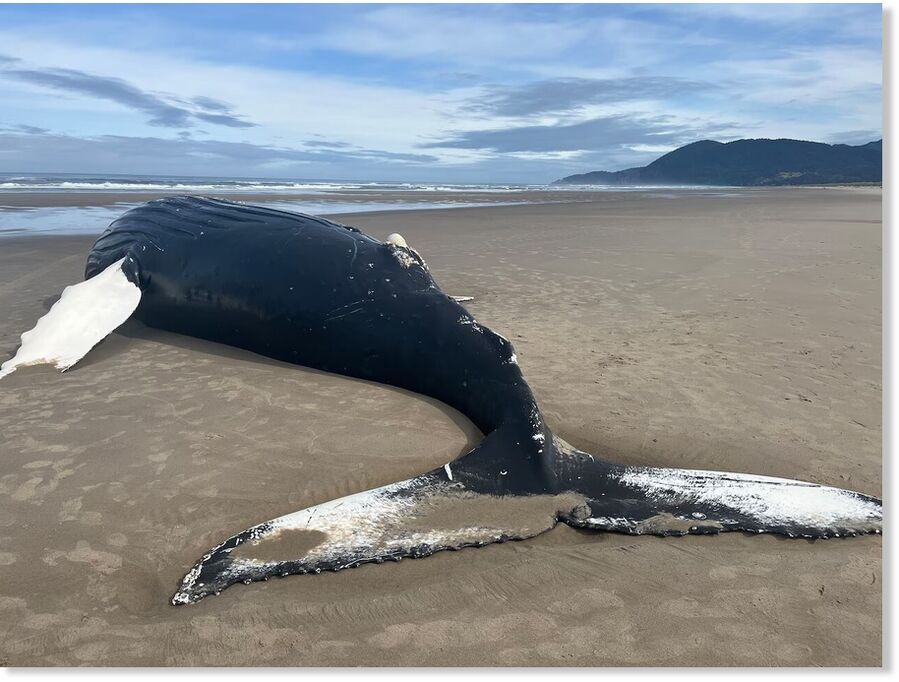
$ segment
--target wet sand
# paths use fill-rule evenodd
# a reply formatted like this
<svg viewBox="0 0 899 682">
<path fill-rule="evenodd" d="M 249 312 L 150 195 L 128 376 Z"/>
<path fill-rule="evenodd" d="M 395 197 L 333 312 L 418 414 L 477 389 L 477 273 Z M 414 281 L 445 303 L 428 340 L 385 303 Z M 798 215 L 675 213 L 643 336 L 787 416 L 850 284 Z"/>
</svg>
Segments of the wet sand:
<svg viewBox="0 0 899 682">
<path fill-rule="evenodd" d="M 256 522 L 434 468 L 469 449 L 481 437 L 465 418 L 439 403 L 403 391 L 290 366 L 236 350 L 127 323 L 66 375 L 45 367 L 23 369 L 0 382 L 0 662 L 6 665 L 283 665 L 876 666 L 881 664 L 881 538 L 809 541 L 737 534 L 666 539 L 583 532 L 562 526 L 534 539 L 316 576 L 298 576 L 229 589 L 188 608 L 167 604 L 184 571 L 210 546 Z M 444 291 L 476 298 L 466 305 L 479 320 L 509 337 L 553 431 L 579 448 L 627 463 L 755 472 L 881 493 L 881 200 L 879 190 L 778 190 L 739 192 L 737 197 L 610 195 L 582 203 L 356 214 L 344 219 L 380 238 L 396 230 L 423 254 Z M 5 358 L 65 285 L 79 280 L 92 238 L 32 236 L 0 241 L 0 357 Z"/>
</svg>

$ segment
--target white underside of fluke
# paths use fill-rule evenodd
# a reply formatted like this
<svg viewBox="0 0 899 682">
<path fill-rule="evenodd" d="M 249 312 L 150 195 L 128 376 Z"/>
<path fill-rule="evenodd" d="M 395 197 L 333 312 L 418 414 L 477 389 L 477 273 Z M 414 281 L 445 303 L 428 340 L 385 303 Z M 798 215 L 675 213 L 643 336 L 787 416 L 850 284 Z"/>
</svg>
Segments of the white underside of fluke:
<svg viewBox="0 0 899 682">
<path fill-rule="evenodd" d="M 32 329 L 21 335 L 21 345 L 15 355 L 0 366 L 0 378 L 10 374 L 19 367 L 38 364 L 54 364 L 56 368 L 64 371 L 74 365 L 105 337 L 126 321 L 138 306 L 141 296 L 140 288 L 128 280 L 121 267 L 126 259 L 122 258 L 91 279 L 65 288 L 60 298 Z"/>
<path fill-rule="evenodd" d="M 634 467 L 628 469 L 620 477 L 621 482 L 643 491 L 647 497 L 663 504 L 667 502 L 691 502 L 703 506 L 714 506 L 733 509 L 756 519 L 763 525 L 796 524 L 811 527 L 847 526 L 862 529 L 878 527 L 881 521 L 881 507 L 877 502 L 849 491 L 796 480 L 725 472 Z"/>
</svg>

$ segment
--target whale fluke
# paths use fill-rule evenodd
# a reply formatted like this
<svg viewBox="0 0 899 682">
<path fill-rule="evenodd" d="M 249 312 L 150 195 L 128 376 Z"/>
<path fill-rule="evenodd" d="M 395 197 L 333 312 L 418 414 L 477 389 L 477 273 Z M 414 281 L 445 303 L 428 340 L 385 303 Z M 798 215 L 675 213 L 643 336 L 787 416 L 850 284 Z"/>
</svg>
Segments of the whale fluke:
<svg viewBox="0 0 899 682">
<path fill-rule="evenodd" d="M 212 549 L 188 572 L 171 601 L 176 605 L 193 603 L 238 582 L 250 583 L 275 577 L 340 570 L 365 564 L 428 556 L 436 552 L 534 537 L 562 522 L 576 528 L 640 535 L 715 534 L 728 531 L 781 534 L 790 537 L 825 538 L 881 532 L 881 501 L 858 493 L 794 480 L 721 472 L 621 466 L 585 453 L 554 437 L 547 459 L 537 467 L 546 477 L 520 476 L 521 463 L 509 434 L 501 429 L 488 436 L 481 445 L 459 460 L 414 478 L 320 504 L 249 528 Z M 552 487 L 543 486 L 543 480 L 554 480 Z"/>
<path fill-rule="evenodd" d="M 128 275 L 128 257 L 123 257 L 92 278 L 65 288 L 60 297 L 46 314 L 40 318 L 33 329 L 22 334 L 20 346 L 14 356 L 0 365 L 0 378 L 9 375 L 22 365 L 53 364 L 62 371 L 69 369 L 88 353 L 94 346 L 128 319 L 138 306 L 141 298 L 141 290 Z"/>
</svg>

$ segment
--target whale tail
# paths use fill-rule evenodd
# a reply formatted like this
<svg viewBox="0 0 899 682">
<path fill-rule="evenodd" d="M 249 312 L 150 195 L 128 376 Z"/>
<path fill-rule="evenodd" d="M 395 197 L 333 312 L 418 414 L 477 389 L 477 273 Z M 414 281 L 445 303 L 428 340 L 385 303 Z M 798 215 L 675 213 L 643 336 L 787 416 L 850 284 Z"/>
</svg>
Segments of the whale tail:
<svg viewBox="0 0 899 682">
<path fill-rule="evenodd" d="M 651 535 L 714 534 L 726 531 L 767 532 L 794 537 L 823 538 L 881 532 L 881 504 L 878 499 L 849 491 L 792 480 L 730 473 L 620 466 L 589 455 L 556 438 L 540 466 L 527 465 L 528 475 L 516 475 L 523 465 L 520 459 L 496 456 L 510 444 L 500 431 L 490 434 L 481 445 L 459 460 L 411 479 L 330 501 L 256 525 L 214 547 L 186 574 L 171 603 L 190 604 L 240 581 L 246 583 L 282 576 L 340 570 L 365 564 L 428 556 L 438 551 L 534 537 L 562 522 L 577 528 Z"/>
<path fill-rule="evenodd" d="M 88 353 L 93 347 L 127 320 L 140 304 L 141 290 L 136 283 L 133 259 L 126 255 L 91 278 L 65 288 L 61 296 L 44 316 L 40 318 L 33 329 L 22 334 L 21 343 L 15 355 L 0 365 L 0 378 L 9 375 L 22 365 L 52 364 L 62 371 L 69 369 Z"/>
</svg>

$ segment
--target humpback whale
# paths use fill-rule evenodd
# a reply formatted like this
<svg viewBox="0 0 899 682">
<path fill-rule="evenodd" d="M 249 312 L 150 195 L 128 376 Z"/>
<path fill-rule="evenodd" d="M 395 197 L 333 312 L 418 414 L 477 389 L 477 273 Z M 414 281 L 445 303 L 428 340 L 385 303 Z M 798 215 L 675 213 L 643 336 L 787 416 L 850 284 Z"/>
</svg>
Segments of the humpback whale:
<svg viewBox="0 0 899 682">
<path fill-rule="evenodd" d="M 130 316 L 146 325 L 227 344 L 299 365 L 395 386 L 436 398 L 466 415 L 486 435 L 474 449 L 454 461 L 414 477 L 257 523 L 206 552 L 184 577 L 171 599 L 174 604 L 190 604 L 233 585 L 295 574 L 315 573 L 536 536 L 561 522 L 581 529 L 664 536 L 739 531 L 815 539 L 881 532 L 881 501 L 873 496 L 813 483 L 748 474 L 621 465 L 576 449 L 551 432 L 520 369 L 512 343 L 477 321 L 459 301 L 441 291 L 422 256 L 396 233 L 382 242 L 355 228 L 321 218 L 209 198 L 171 197 L 148 202 L 123 213 L 97 240 L 87 258 L 84 281 L 71 286 L 23 338 L 15 355 L 0 366 L 0 377 L 28 364 L 51 363 L 66 371 Z"/>
</svg>

